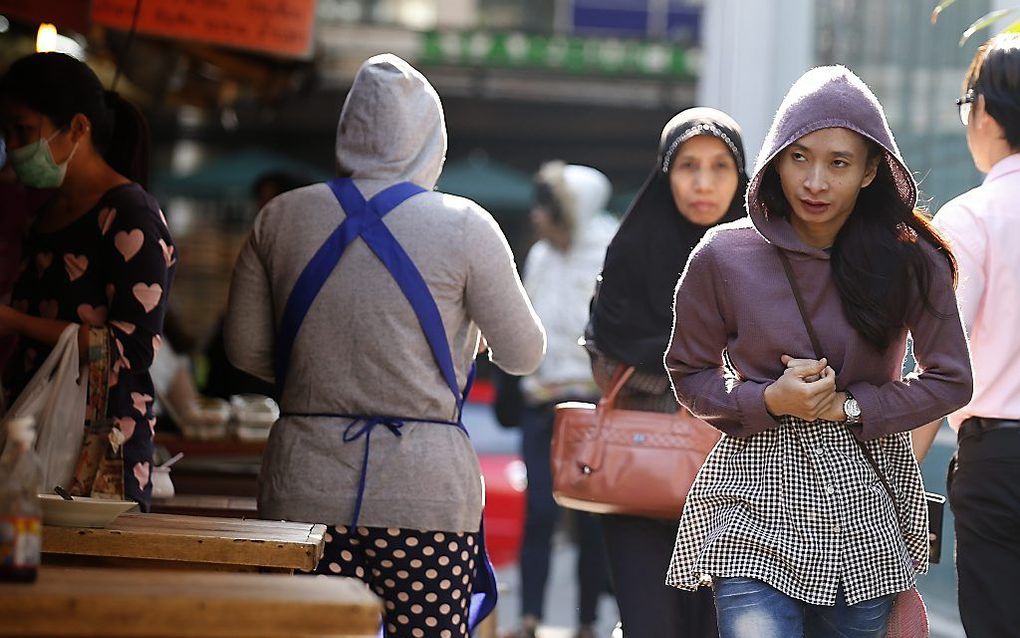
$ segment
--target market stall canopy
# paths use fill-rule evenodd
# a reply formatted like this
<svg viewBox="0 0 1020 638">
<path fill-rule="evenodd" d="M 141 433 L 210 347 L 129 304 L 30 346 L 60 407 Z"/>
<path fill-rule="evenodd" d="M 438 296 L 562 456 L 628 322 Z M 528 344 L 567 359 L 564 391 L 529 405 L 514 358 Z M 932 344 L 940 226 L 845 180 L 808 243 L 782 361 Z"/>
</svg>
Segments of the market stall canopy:
<svg viewBox="0 0 1020 638">
<path fill-rule="evenodd" d="M 264 149 L 253 148 L 219 156 L 186 174 L 176 176 L 164 174 L 156 177 L 153 189 L 160 197 L 186 197 L 194 199 L 220 200 L 241 197 L 248 197 L 255 182 L 262 175 L 274 172 L 285 172 L 309 183 L 330 179 L 332 175 L 322 168 Z"/>
<path fill-rule="evenodd" d="M 469 198 L 488 209 L 503 211 L 528 211 L 532 203 L 532 180 L 528 174 L 497 163 L 486 158 L 470 157 L 463 160 L 449 163 L 445 166 L 437 186 L 437 190 Z"/>
</svg>

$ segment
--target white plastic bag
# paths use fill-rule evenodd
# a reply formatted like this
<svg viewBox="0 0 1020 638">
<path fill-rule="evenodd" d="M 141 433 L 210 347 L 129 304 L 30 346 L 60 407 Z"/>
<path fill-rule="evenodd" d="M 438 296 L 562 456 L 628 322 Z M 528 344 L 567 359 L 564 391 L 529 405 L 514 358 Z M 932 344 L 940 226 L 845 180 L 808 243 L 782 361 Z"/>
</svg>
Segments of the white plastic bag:
<svg viewBox="0 0 1020 638">
<path fill-rule="evenodd" d="M 44 488 L 47 492 L 57 485 L 68 486 L 78 460 L 83 438 L 88 386 L 88 365 L 79 365 L 78 338 L 79 324 L 71 324 L 65 329 L 53 350 L 4 416 L 1 430 L 6 432 L 6 422 L 10 419 L 26 416 L 34 417 L 36 425 L 36 449 L 43 463 L 44 475 Z"/>
</svg>

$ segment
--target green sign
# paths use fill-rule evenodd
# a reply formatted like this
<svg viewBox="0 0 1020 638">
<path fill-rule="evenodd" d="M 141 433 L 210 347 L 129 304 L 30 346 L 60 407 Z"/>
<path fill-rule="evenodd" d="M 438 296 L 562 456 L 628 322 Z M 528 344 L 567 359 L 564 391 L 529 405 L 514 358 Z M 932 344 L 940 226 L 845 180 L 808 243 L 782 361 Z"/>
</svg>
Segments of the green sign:
<svg viewBox="0 0 1020 638">
<path fill-rule="evenodd" d="M 419 59 L 421 63 L 496 68 L 522 68 L 558 71 L 576 74 L 632 75 L 691 78 L 695 76 L 692 60 L 693 50 L 667 43 L 607 38 L 588 38 L 538 35 L 513 32 L 464 31 L 460 32 L 428 32 L 423 35 L 423 50 Z"/>
</svg>

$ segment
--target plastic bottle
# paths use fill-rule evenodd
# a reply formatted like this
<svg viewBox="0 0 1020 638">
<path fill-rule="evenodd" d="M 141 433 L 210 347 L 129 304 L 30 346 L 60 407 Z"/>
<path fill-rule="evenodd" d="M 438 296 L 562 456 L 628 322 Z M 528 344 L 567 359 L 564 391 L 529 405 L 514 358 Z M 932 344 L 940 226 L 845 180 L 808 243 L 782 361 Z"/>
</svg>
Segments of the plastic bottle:
<svg viewBox="0 0 1020 638">
<path fill-rule="evenodd" d="M 35 435 L 33 418 L 12 418 L 7 424 L 7 444 L 0 462 L 0 581 L 32 583 L 36 580 L 40 563 L 41 545 L 41 508 L 38 495 L 42 489 L 43 472 L 41 462 L 33 447 Z"/>
</svg>

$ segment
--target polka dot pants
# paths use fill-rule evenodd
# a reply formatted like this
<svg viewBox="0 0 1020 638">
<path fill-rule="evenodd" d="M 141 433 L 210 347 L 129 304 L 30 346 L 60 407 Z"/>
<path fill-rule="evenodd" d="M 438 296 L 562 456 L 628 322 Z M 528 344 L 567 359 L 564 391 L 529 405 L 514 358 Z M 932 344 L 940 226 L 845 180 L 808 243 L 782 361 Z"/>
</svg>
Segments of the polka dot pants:
<svg viewBox="0 0 1020 638">
<path fill-rule="evenodd" d="M 319 574 L 335 574 L 362 579 L 383 599 L 385 608 L 383 621 L 386 638 L 468 638 L 468 610 L 478 556 L 477 533 L 436 532 L 389 528 L 336 526 L 328 528 L 324 556 L 315 572 Z"/>
</svg>

